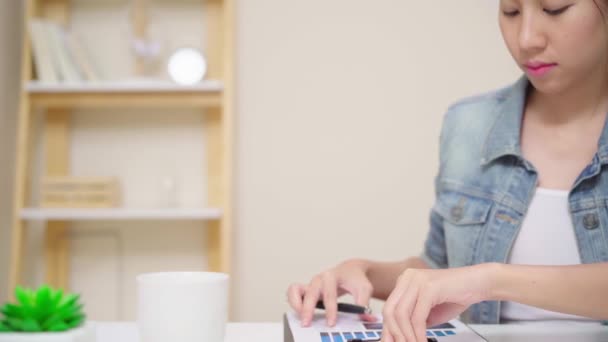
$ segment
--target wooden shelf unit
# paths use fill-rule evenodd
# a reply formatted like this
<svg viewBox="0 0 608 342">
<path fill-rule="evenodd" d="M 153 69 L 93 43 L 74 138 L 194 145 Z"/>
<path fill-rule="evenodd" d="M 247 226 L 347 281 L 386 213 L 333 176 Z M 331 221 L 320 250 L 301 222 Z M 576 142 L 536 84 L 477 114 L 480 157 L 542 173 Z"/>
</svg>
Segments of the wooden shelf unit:
<svg viewBox="0 0 608 342">
<path fill-rule="evenodd" d="M 212 108 L 221 107 L 223 102 L 223 87 L 220 81 L 208 81 L 195 86 L 177 86 L 173 84 L 161 83 L 122 83 L 118 82 L 108 83 L 49 85 L 32 82 L 28 83 L 27 89 L 29 100 L 34 107 L 51 108 L 136 108 L 140 107 L 171 108 Z"/>
<path fill-rule="evenodd" d="M 34 18 L 44 18 L 65 26 L 69 21 L 70 9 L 69 0 L 26 0 L 24 38 L 22 44 L 22 59 L 20 105 L 18 120 L 15 187 L 13 212 L 10 273 L 8 279 L 9 290 L 22 283 L 28 221 L 42 221 L 45 226 L 44 258 L 46 267 L 45 281 L 50 285 L 68 289 L 70 244 L 66 232 L 72 220 L 205 220 L 207 232 L 207 245 L 202 247 L 207 251 L 210 271 L 230 272 L 232 217 L 232 159 L 234 78 L 233 69 L 233 45 L 234 7 L 233 0 L 206 0 L 201 14 L 206 24 L 206 40 L 205 53 L 208 63 L 207 80 L 198 85 L 185 87 L 162 82 L 115 82 L 56 84 L 42 84 L 34 79 L 34 68 L 29 36 L 29 21 Z M 208 208 L 166 209 L 108 209 L 32 208 L 28 196 L 31 185 L 31 160 L 30 149 L 33 131 L 31 125 L 34 110 L 42 110 L 45 114 L 43 132 L 46 159 L 43 166 L 44 176 L 70 176 L 69 153 L 69 141 L 71 110 L 78 108 L 126 108 L 198 108 L 204 116 L 205 145 L 207 160 Z M 138 16 L 135 23 L 138 28 L 146 21 Z"/>
</svg>

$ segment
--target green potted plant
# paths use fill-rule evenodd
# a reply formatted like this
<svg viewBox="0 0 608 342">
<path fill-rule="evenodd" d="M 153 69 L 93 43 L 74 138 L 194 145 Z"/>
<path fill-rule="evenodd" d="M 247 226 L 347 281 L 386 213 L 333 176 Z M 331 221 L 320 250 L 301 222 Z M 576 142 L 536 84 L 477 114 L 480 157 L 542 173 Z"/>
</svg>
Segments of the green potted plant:
<svg viewBox="0 0 608 342">
<path fill-rule="evenodd" d="M 17 287 L 15 293 L 16 303 L 7 303 L 0 308 L 0 342 L 95 342 L 95 334 L 90 324 L 85 324 L 86 318 L 82 310 L 83 306 L 79 301 L 80 297 L 76 294 L 64 294 L 62 290 L 56 289 L 43 285 L 35 291 L 27 288 Z"/>
</svg>

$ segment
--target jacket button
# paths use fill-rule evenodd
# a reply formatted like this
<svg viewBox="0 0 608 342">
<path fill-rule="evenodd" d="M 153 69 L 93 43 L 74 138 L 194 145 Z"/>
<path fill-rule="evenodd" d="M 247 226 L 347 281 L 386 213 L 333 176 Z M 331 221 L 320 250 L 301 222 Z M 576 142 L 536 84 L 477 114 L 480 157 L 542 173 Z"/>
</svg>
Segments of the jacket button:
<svg viewBox="0 0 608 342">
<path fill-rule="evenodd" d="M 450 212 L 452 219 L 456 221 L 460 221 L 463 217 L 463 208 L 460 206 L 453 206 Z"/>
<path fill-rule="evenodd" d="M 591 214 L 586 214 L 583 218 L 583 224 L 586 229 L 591 230 L 598 228 L 599 224 L 599 220 L 597 215 L 595 214 L 589 213 Z"/>
</svg>

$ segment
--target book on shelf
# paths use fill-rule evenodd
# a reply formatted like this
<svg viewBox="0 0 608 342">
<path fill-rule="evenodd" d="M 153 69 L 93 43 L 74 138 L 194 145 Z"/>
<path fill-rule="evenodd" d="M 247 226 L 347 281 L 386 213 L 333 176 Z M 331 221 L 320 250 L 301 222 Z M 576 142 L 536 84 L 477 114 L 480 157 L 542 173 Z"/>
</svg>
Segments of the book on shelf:
<svg viewBox="0 0 608 342">
<path fill-rule="evenodd" d="M 98 73 L 96 70 L 87 54 L 86 50 L 83 44 L 80 36 L 74 32 L 66 32 L 66 42 L 68 49 L 72 54 L 72 58 L 80 72 L 82 77 L 87 81 L 96 82 L 100 80 Z"/>
<path fill-rule="evenodd" d="M 29 25 L 30 29 L 30 36 L 32 48 L 32 53 L 38 79 L 43 82 L 53 83 L 57 82 L 59 78 L 53 64 L 53 59 L 50 54 L 50 43 L 45 25 L 41 22 L 37 20 L 32 20 Z"/>
<path fill-rule="evenodd" d="M 36 69 L 37 81 L 45 83 L 52 83 L 65 82 L 72 83 L 85 81 L 94 82 L 99 80 L 99 76 L 93 65 L 79 36 L 72 32 L 66 30 L 58 24 L 50 21 L 39 19 L 34 19 L 30 21 L 30 37 L 34 64 Z"/>
</svg>

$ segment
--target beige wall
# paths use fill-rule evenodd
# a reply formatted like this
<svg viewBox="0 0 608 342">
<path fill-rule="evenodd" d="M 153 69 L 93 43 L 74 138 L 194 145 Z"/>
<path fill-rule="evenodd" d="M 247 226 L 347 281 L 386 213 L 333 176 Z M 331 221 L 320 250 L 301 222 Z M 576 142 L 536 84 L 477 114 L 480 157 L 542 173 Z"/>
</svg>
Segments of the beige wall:
<svg viewBox="0 0 608 342">
<path fill-rule="evenodd" d="M 239 321 L 276 321 L 286 308 L 284 292 L 290 281 L 304 281 L 319 271 L 348 257 L 361 257 L 388 260 L 419 253 L 427 230 L 427 215 L 433 200 L 432 180 L 436 172 L 437 142 L 441 118 L 448 105 L 459 98 L 507 84 L 519 74 L 504 48 L 496 24 L 496 2 L 485 0 L 366 1 L 354 0 L 238 0 L 237 5 L 237 135 L 233 318 Z M 190 189 L 205 187 L 197 183 L 204 167 L 198 148 L 202 140 L 199 113 L 183 113 L 170 119 L 157 111 L 104 117 L 93 111 L 75 115 L 72 158 L 75 173 L 104 172 L 119 174 L 127 180 L 130 204 L 145 205 L 155 198 L 159 180 L 168 175 L 178 175 L 182 202 L 196 205 L 206 200 Z M 74 231 L 73 285 L 86 293 L 100 293 L 99 286 L 104 286 L 108 297 L 91 296 L 91 309 L 100 318 L 133 319 L 134 275 L 144 271 L 200 267 L 201 229 L 195 224 L 147 226 L 118 222 L 93 225 Z M 0 193 L 10 194 L 12 135 L 17 63 L 17 5 L 20 1 L 3 0 L 0 33 L 0 158 L 0 172 Z M 157 156 L 145 156 L 134 165 L 128 154 L 156 146 L 163 157 L 176 160 L 154 166 Z M 0 221 L 0 274 L 6 274 L 6 224 Z M 115 48 L 116 40 L 91 33 L 96 45 Z M 8 196 L 0 196 L 0 218 L 7 220 Z M 86 17 L 86 10 L 75 24 L 97 23 L 98 17 Z M 121 23 L 112 26 L 108 37 L 122 33 Z M 92 1 L 75 1 L 86 8 Z M 111 71 L 114 63 L 100 66 Z M 120 55 L 110 54 L 103 62 Z"/>
<path fill-rule="evenodd" d="M 236 256 L 236 318 L 243 320 L 277 320 L 286 308 L 284 292 L 291 281 L 306 281 L 315 273 L 346 258 L 359 257 L 388 260 L 419 254 L 428 227 L 427 217 L 433 198 L 432 181 L 436 171 L 438 135 L 442 116 L 448 105 L 459 98 L 504 85 L 514 80 L 519 74 L 504 47 L 497 26 L 497 2 L 485 0 L 428 0 L 420 1 L 386 0 L 367 1 L 339 0 L 240 0 L 238 8 L 238 143 Z"/>
<path fill-rule="evenodd" d="M 21 42 L 20 37 L 20 26 L 21 1 L 7 0 L 1 0 L 0 23 L 0 143 L 0 302 L 3 302 L 7 294 L 7 285 L 6 276 L 8 269 L 9 245 L 9 230 L 12 201 L 12 188 L 14 148 L 14 134 L 16 122 L 17 99 L 18 93 L 17 85 L 19 77 L 19 59 Z"/>
</svg>

